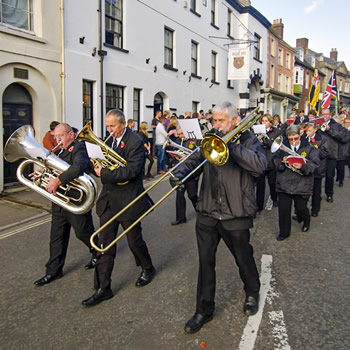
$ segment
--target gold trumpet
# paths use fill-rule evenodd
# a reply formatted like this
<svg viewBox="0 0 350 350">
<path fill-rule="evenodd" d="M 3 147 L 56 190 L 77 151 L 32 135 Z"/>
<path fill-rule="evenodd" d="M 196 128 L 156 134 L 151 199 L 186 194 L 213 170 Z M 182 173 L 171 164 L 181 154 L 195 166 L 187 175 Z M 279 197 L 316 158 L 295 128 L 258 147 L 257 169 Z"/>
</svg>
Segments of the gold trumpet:
<svg viewBox="0 0 350 350">
<path fill-rule="evenodd" d="M 101 159 L 89 158 L 95 168 L 99 163 L 104 168 L 108 168 L 109 170 L 113 170 L 122 167 L 126 167 L 127 161 L 119 155 L 111 148 L 106 144 L 107 140 L 111 137 L 112 133 L 105 141 L 100 140 L 93 132 L 91 126 L 91 122 L 90 120 L 76 136 L 76 140 L 81 141 L 86 141 L 95 144 L 99 145 L 105 158 L 106 159 Z"/>
<path fill-rule="evenodd" d="M 259 118 L 258 112 L 259 108 L 256 108 L 240 122 L 236 128 L 229 133 L 222 137 L 214 134 L 207 134 L 202 140 L 200 146 L 196 147 L 193 151 L 189 153 L 176 165 L 169 171 L 163 175 L 147 189 L 138 196 L 91 235 L 90 242 L 93 248 L 97 251 L 103 254 L 111 248 L 115 244 L 151 212 L 163 202 L 163 201 L 180 187 L 208 161 L 213 164 L 218 165 L 224 165 L 228 161 L 229 155 L 228 143 L 237 141 L 243 133 L 251 128 Z M 94 241 L 95 236 L 97 235 L 115 220 L 168 176 L 175 176 L 171 173 L 200 149 L 205 159 L 175 186 L 168 192 L 157 202 L 152 206 L 142 215 L 137 219 L 125 230 L 110 243 L 105 247 L 98 247 Z"/>
</svg>

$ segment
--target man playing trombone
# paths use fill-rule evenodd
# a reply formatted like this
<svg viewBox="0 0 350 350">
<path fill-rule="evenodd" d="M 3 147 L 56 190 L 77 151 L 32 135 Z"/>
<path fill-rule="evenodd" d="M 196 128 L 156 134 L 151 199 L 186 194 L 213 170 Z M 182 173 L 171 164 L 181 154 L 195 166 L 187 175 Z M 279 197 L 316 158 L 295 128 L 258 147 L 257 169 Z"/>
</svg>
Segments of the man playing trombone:
<svg viewBox="0 0 350 350">
<path fill-rule="evenodd" d="M 253 219 L 256 213 L 254 186 L 254 178 L 262 174 L 267 169 L 267 161 L 260 143 L 252 133 L 245 130 L 236 142 L 228 141 L 229 155 L 227 163 L 220 166 L 207 162 L 203 167 L 203 177 L 197 207 L 198 214 L 196 225 L 196 231 L 199 259 L 199 268 L 197 288 L 197 302 L 195 314 L 185 325 L 185 332 L 192 333 L 199 331 L 204 324 L 213 318 L 215 306 L 214 300 L 216 283 L 215 270 L 215 257 L 218 244 L 222 238 L 236 260 L 243 283 L 246 296 L 243 309 L 244 313 L 249 316 L 254 314 L 258 311 L 259 293 L 260 286 L 259 277 L 253 254 L 253 249 L 249 242 L 250 238 L 249 230 L 253 225 Z M 227 102 L 216 106 L 213 110 L 213 126 L 221 136 L 226 135 L 234 129 L 238 120 L 236 116 L 237 109 Z M 181 184 L 180 180 L 186 176 L 204 160 L 202 153 L 196 152 L 176 170 L 170 181 L 173 186 Z"/>
<path fill-rule="evenodd" d="M 46 275 L 40 279 L 34 282 L 35 285 L 42 286 L 51 282 L 63 276 L 63 268 L 67 252 L 71 227 L 73 226 L 76 236 L 92 251 L 90 243 L 90 237 L 94 231 L 91 210 L 84 214 L 78 215 L 72 213 L 66 209 L 53 203 L 52 206 L 52 218 L 50 240 L 50 258 L 46 265 Z M 58 152 L 59 157 L 71 165 L 66 171 L 62 172 L 59 176 L 48 179 L 47 192 L 55 194 L 61 184 L 68 184 L 88 170 L 89 170 L 91 165 L 88 156 L 84 143 L 80 142 L 75 142 L 75 135 L 70 125 L 63 123 L 56 126 L 54 130 L 55 137 L 61 148 Z M 91 270 L 95 265 L 95 259 L 93 254 L 92 260 L 84 267 Z"/>
<path fill-rule="evenodd" d="M 124 114 L 121 110 L 113 109 L 108 112 L 105 118 L 107 130 L 114 137 L 108 141 L 108 145 L 128 163 L 123 167 L 119 167 L 113 170 L 103 168 L 99 163 L 95 169 L 96 175 L 100 177 L 103 187 L 96 205 L 96 211 L 102 226 L 117 213 L 124 208 L 143 191 L 143 170 L 145 158 L 144 146 L 142 140 L 138 135 L 127 128 Z M 94 280 L 95 294 L 81 302 L 86 306 L 91 306 L 113 297 L 111 286 L 111 277 L 117 248 L 115 245 L 104 254 L 98 253 Z M 137 266 L 141 266 L 142 270 L 140 275 L 136 282 L 136 287 L 141 287 L 150 283 L 155 275 L 155 270 L 146 243 L 143 239 L 141 223 L 138 223 L 127 235 L 128 245 L 134 256 Z M 120 224 L 125 229 L 132 225 L 136 218 L 143 214 L 151 205 L 152 201 L 147 195 L 127 210 L 103 230 L 99 235 L 98 246 L 105 247 L 115 239 Z"/>
</svg>

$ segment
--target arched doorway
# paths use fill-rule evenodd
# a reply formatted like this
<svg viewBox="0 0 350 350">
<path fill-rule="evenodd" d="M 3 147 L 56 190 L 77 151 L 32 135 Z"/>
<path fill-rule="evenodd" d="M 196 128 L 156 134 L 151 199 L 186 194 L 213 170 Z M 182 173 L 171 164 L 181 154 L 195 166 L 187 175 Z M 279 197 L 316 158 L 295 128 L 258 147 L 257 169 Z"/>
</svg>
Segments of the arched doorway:
<svg viewBox="0 0 350 350">
<path fill-rule="evenodd" d="M 15 83 L 7 87 L 3 95 L 3 111 L 4 145 L 12 133 L 18 128 L 27 124 L 32 125 L 32 100 L 30 95 L 26 88 L 19 84 Z M 16 171 L 18 165 L 21 161 L 10 163 L 4 160 L 4 183 L 7 184 L 17 182 Z"/>
<path fill-rule="evenodd" d="M 164 103 L 162 95 L 159 93 L 157 93 L 154 97 L 154 104 L 153 102 L 154 111 L 153 116 L 155 116 L 157 110 L 160 110 L 163 114 Z"/>
</svg>

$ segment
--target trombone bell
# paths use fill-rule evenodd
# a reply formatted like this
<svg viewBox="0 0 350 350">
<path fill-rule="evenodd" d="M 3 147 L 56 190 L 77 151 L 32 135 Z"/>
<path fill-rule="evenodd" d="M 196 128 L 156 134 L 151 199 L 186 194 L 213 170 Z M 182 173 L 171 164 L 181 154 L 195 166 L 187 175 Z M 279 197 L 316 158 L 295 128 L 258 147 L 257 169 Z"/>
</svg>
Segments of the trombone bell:
<svg viewBox="0 0 350 350">
<path fill-rule="evenodd" d="M 229 154 L 227 145 L 221 137 L 217 135 L 213 134 L 206 134 L 202 140 L 200 146 L 201 151 L 204 157 L 211 163 L 215 165 L 223 165 L 227 162 Z"/>
</svg>

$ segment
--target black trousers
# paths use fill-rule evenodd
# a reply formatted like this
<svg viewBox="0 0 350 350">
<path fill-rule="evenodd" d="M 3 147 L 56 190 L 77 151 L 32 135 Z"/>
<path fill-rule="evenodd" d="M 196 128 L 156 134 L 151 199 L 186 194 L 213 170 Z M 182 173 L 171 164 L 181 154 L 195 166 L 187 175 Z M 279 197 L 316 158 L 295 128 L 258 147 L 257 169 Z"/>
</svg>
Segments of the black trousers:
<svg viewBox="0 0 350 350">
<path fill-rule="evenodd" d="M 345 166 L 347 163 L 347 159 L 343 159 L 345 160 L 337 160 L 336 163 L 336 171 L 337 169 L 336 181 L 340 182 L 338 183 L 343 183 L 345 176 Z"/>
<path fill-rule="evenodd" d="M 336 164 L 337 161 L 334 159 L 327 159 L 326 166 L 326 171 L 325 186 L 325 190 L 326 196 L 333 196 L 334 190 L 334 178 L 335 174 Z"/>
<path fill-rule="evenodd" d="M 196 179 L 192 180 L 186 181 L 184 185 L 185 187 L 184 189 L 180 189 L 176 191 L 176 220 L 179 221 L 186 221 L 186 205 L 185 192 L 186 190 L 188 196 L 191 201 L 194 208 L 196 211 L 196 206 L 198 199 L 198 179 Z"/>
<path fill-rule="evenodd" d="M 249 244 L 250 236 L 249 229 L 243 230 L 228 230 L 224 228 L 222 223 L 218 219 L 216 225 L 212 227 L 200 222 L 197 217 L 196 230 L 197 242 L 199 258 L 199 266 L 197 290 L 197 299 L 196 312 L 204 314 L 210 315 L 214 312 L 215 306 L 216 275 L 215 271 L 217 246 L 222 238 L 234 257 L 237 265 L 239 269 L 239 273 L 244 285 L 244 289 L 247 295 L 258 296 L 260 287 L 259 277 L 253 254 L 253 247 Z"/>
<path fill-rule="evenodd" d="M 151 171 L 154 161 L 152 154 L 153 153 L 148 154 L 147 152 L 146 155 L 144 167 L 144 174 L 146 175 L 150 175 L 151 173 Z M 147 173 L 146 170 L 146 162 L 147 158 L 149 161 L 147 169 Z"/>
<path fill-rule="evenodd" d="M 126 234 L 126 236 L 129 248 L 133 254 L 137 265 L 142 267 L 142 269 L 148 269 L 152 268 L 152 261 L 145 241 L 143 240 L 141 223 L 138 223 L 135 227 Z M 95 268 L 95 278 L 94 283 L 95 289 L 101 288 L 106 289 L 110 288 L 111 284 L 111 276 L 114 265 L 114 262 L 117 250 L 117 246 L 116 244 L 104 254 L 97 253 L 97 264 Z M 118 221 L 116 220 L 106 228 L 99 234 L 98 245 L 100 247 L 105 247 L 116 238 L 118 231 L 119 225 L 121 225 L 125 231 L 134 221 Z M 108 207 L 101 216 L 100 221 L 101 226 L 107 222 L 115 213 Z"/>
<path fill-rule="evenodd" d="M 275 190 L 276 178 L 277 172 L 274 170 L 270 170 L 268 171 L 267 171 L 262 175 L 257 178 L 256 183 L 256 201 L 258 209 L 260 210 L 264 209 L 265 191 L 265 177 L 267 177 L 270 190 L 270 193 L 272 201 L 277 201 L 277 194 Z"/>
<path fill-rule="evenodd" d="M 281 192 L 279 194 L 279 203 L 278 207 L 279 217 L 279 225 L 280 235 L 286 237 L 290 236 L 291 228 L 291 217 L 292 201 L 294 201 L 295 207 L 295 211 L 299 221 L 301 222 L 303 221 L 306 225 L 310 224 L 311 219 L 309 210 L 307 206 L 307 201 L 308 203 L 309 196 L 300 195 L 294 194 L 289 194 Z"/>
<path fill-rule="evenodd" d="M 79 215 L 73 214 L 66 210 L 54 204 L 52 206 L 52 218 L 50 238 L 50 256 L 46 266 L 46 273 L 52 275 L 57 275 L 62 273 L 67 253 L 71 227 L 73 227 L 77 238 L 81 240 L 89 249 L 92 253 L 92 249 L 90 243 L 90 237 L 94 231 L 92 216 L 90 210 L 87 214 Z"/>
<path fill-rule="evenodd" d="M 315 176 L 314 181 L 313 191 L 312 200 L 312 204 L 311 213 L 314 214 L 318 214 L 320 210 L 321 204 L 321 200 L 322 200 L 321 196 L 322 186 L 322 178 L 316 178 Z"/>
</svg>

